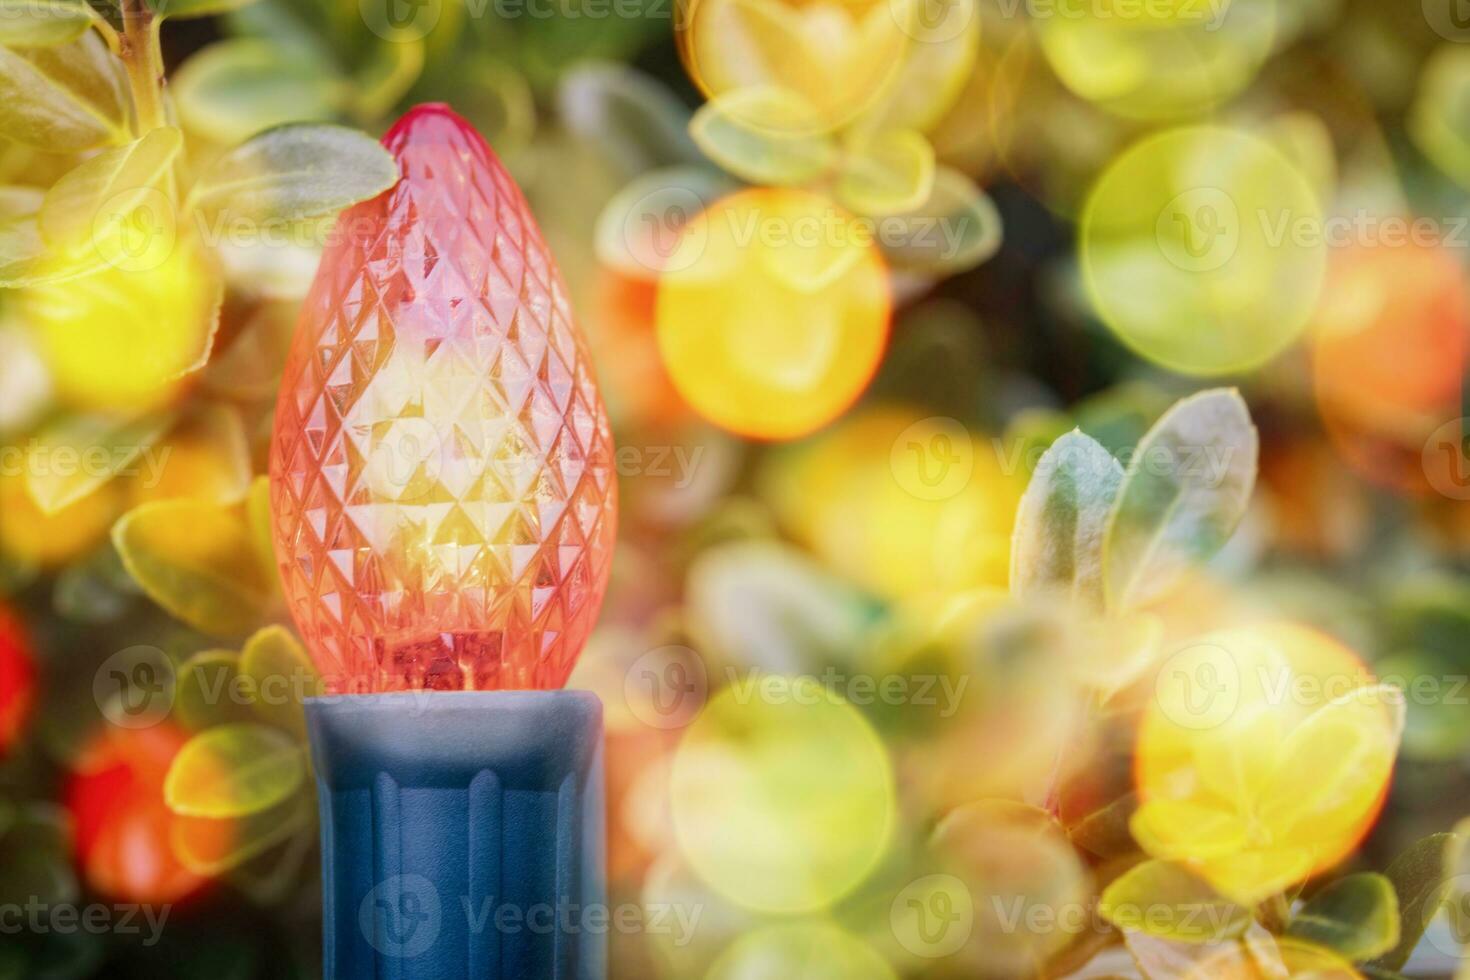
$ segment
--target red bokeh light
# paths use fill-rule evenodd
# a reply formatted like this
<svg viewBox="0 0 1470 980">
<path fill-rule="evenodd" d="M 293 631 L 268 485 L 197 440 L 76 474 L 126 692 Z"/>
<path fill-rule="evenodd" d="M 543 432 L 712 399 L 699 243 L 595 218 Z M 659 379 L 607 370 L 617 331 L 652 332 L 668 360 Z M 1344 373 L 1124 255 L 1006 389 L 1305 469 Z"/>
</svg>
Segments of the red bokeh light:
<svg viewBox="0 0 1470 980">
<path fill-rule="evenodd" d="M 163 789 L 169 765 L 187 741 L 187 735 L 171 725 L 161 724 L 140 730 L 110 729 L 94 737 L 79 755 L 66 791 L 66 804 L 73 818 L 77 859 L 91 888 L 120 900 L 159 904 L 179 901 L 202 888 L 208 879 L 189 870 L 176 858 L 171 843 L 177 818 L 165 803 Z"/>
</svg>

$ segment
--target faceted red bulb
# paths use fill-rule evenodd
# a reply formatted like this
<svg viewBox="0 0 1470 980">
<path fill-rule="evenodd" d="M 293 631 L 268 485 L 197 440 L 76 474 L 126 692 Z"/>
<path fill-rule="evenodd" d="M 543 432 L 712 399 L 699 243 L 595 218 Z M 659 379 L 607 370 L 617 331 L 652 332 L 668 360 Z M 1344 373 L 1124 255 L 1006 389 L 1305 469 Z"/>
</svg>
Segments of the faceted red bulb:
<svg viewBox="0 0 1470 980">
<path fill-rule="evenodd" d="M 305 302 L 282 381 L 271 452 L 271 493 L 277 555 L 288 605 L 330 688 L 337 691 L 444 690 L 555 688 L 563 685 L 594 623 L 609 575 L 616 520 L 613 442 L 585 342 L 574 322 L 565 286 L 522 194 L 480 135 L 445 106 L 425 105 L 408 112 L 383 139 L 402 171 L 396 187 L 343 213 Z"/>
</svg>

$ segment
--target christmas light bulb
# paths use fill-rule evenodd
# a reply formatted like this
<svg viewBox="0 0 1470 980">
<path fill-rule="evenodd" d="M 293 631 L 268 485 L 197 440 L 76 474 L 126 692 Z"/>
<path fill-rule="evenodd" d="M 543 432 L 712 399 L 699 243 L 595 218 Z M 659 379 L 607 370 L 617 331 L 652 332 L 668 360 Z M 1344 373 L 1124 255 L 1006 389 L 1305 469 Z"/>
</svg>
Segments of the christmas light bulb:
<svg viewBox="0 0 1470 980">
<path fill-rule="evenodd" d="M 342 214 L 305 303 L 282 381 L 272 449 L 271 482 L 276 551 L 288 604 L 333 696 L 307 699 L 306 712 L 322 817 L 324 974 L 330 980 L 378 976 L 459 980 L 551 976 L 596 980 L 606 975 L 606 937 L 558 917 L 551 928 L 507 933 L 478 925 L 481 910 L 494 922 L 506 907 L 523 921 L 538 909 L 605 910 L 602 705 L 589 691 L 560 690 L 590 632 L 607 583 L 615 528 L 613 444 L 585 345 L 573 322 L 565 287 L 521 193 L 479 134 L 444 106 L 423 106 L 408 113 L 383 139 L 402 171 L 395 188 Z"/>
<path fill-rule="evenodd" d="M 395 188 L 342 214 L 305 304 L 283 378 L 271 460 L 276 548 L 290 610 L 331 688 L 353 691 L 557 688 L 564 683 L 594 621 L 606 585 L 615 530 L 614 447 L 585 344 L 574 323 L 562 278 L 520 191 L 479 134 L 445 107 L 430 105 L 409 111 L 384 138 L 403 175 Z"/>
</svg>

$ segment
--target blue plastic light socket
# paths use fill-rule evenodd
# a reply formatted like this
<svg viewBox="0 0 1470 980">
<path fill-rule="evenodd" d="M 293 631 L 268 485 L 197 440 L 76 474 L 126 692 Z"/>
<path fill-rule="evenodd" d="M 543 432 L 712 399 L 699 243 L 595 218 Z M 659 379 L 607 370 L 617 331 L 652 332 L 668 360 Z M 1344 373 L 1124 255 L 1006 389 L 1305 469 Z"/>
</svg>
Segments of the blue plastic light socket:
<svg viewBox="0 0 1470 980">
<path fill-rule="evenodd" d="M 600 980 L 606 976 L 605 837 L 602 706 L 594 694 L 578 691 L 500 691 L 496 692 L 417 692 L 308 699 L 306 712 L 321 805 L 325 977 L 329 980 Z"/>
</svg>

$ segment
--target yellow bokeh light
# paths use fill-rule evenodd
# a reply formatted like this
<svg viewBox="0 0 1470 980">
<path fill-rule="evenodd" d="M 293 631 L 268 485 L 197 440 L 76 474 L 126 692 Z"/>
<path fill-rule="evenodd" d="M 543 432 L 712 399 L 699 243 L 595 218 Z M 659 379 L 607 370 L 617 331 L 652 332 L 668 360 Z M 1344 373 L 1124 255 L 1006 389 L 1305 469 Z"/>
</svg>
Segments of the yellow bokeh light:
<svg viewBox="0 0 1470 980">
<path fill-rule="evenodd" d="M 1296 167 L 1269 142 L 1247 133 L 1212 125 L 1173 129 L 1138 142 L 1115 161 L 1093 187 L 1084 210 L 1080 232 L 1080 255 L 1089 296 L 1102 319 L 1139 355 L 1174 370 L 1199 376 L 1251 370 L 1276 356 L 1298 338 L 1316 306 L 1326 269 L 1324 222 L 1318 194 Z"/>
<path fill-rule="evenodd" d="M 1240 91 L 1251 81 L 1272 50 L 1277 30 L 1276 0 L 1222 0 L 1216 4 L 1197 0 L 1155 0 L 1146 4 L 1124 0 L 1058 0 L 1053 15 L 1035 18 L 1043 51 L 1059 77 L 1076 94 L 1130 119 L 1164 119 L 1204 111 Z"/>
<path fill-rule="evenodd" d="M 885 406 L 868 410 L 808 443 L 790 448 L 770 464 L 761 485 L 785 527 L 834 569 L 879 594 L 895 598 L 930 593 L 951 593 L 984 586 L 1004 587 L 1008 582 L 1011 533 L 1023 485 L 1020 475 L 1010 472 L 989 440 L 973 435 L 953 419 L 926 418 L 904 406 Z"/>
<path fill-rule="evenodd" d="M 863 940 L 837 926 L 823 923 L 794 923 L 770 926 L 743 936 L 728 947 L 706 974 L 706 980 L 765 980 L 776 977 L 810 980 L 896 980 L 897 975 L 887 961 Z"/>
<path fill-rule="evenodd" d="M 1141 804 L 1130 825 L 1139 844 L 1156 859 L 1185 861 L 1223 894 L 1243 904 L 1253 904 L 1337 863 L 1351 853 L 1375 820 L 1387 790 L 1402 729 L 1402 696 L 1394 689 L 1376 685 L 1371 673 L 1352 652 L 1321 632 L 1288 623 L 1270 623 L 1209 634 L 1164 660 L 1140 727 L 1135 773 Z"/>
<path fill-rule="evenodd" d="M 49 516 L 41 510 L 28 492 L 24 468 L 2 467 L 0 471 L 0 552 L 17 559 L 47 568 L 60 567 L 98 544 L 122 509 L 122 496 L 118 483 L 108 483 L 89 495 Z"/>
<path fill-rule="evenodd" d="M 711 888 L 743 907 L 767 913 L 796 914 L 824 909 L 848 894 L 867 877 L 888 848 L 895 816 L 893 776 L 885 749 L 863 715 L 813 679 L 758 675 L 742 678 L 715 696 L 688 730 L 675 758 L 670 787 L 674 823 L 679 843 L 692 868 Z"/>
<path fill-rule="evenodd" d="M 181 388 L 183 375 L 202 364 L 215 328 L 215 309 L 221 287 L 201 248 L 182 237 L 154 263 L 137 268 L 130 264 L 106 265 L 99 271 L 78 279 L 34 287 L 20 294 L 19 317 L 33 329 L 61 399 L 83 410 L 144 410 L 171 402 Z"/>
<path fill-rule="evenodd" d="M 891 309 L 887 272 L 870 228 L 819 194 L 787 189 L 751 189 L 723 198 L 686 225 L 660 282 L 656 312 L 660 350 L 670 377 L 682 397 L 700 414 L 730 431 L 759 438 L 787 439 L 806 434 L 833 420 L 857 398 L 875 372 L 887 339 Z"/>
<path fill-rule="evenodd" d="M 852 120 L 889 92 L 911 46 L 918 9 L 916 0 L 854 0 L 803 2 L 780 0 L 681 0 L 676 35 L 681 57 L 691 78 L 710 99 L 747 89 L 778 89 L 799 99 L 811 109 L 803 120 L 765 115 L 755 103 L 740 118 L 749 125 L 778 132 L 830 131 Z"/>
</svg>

